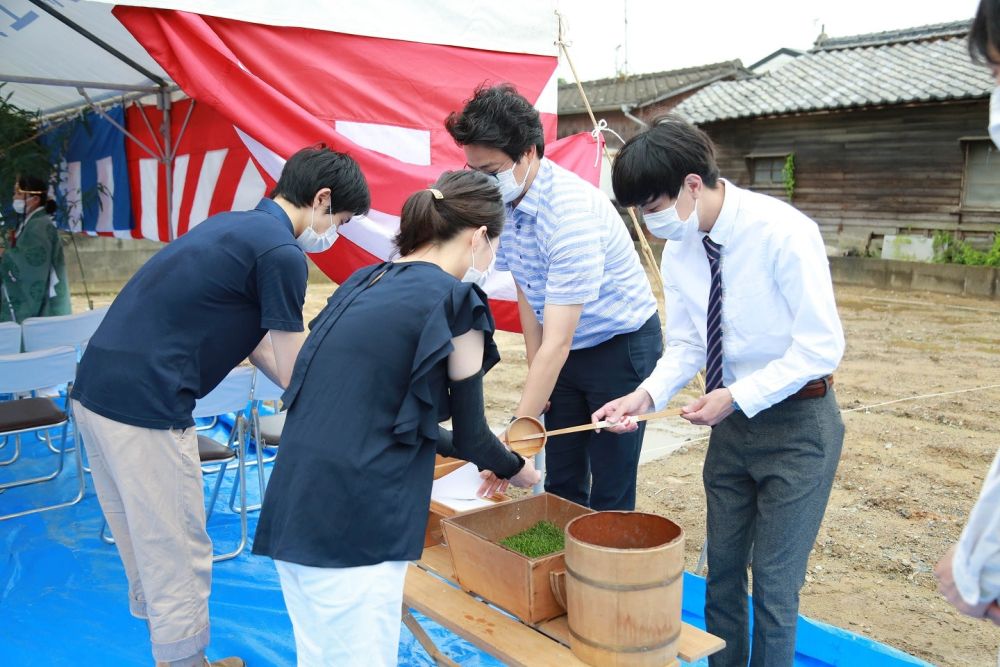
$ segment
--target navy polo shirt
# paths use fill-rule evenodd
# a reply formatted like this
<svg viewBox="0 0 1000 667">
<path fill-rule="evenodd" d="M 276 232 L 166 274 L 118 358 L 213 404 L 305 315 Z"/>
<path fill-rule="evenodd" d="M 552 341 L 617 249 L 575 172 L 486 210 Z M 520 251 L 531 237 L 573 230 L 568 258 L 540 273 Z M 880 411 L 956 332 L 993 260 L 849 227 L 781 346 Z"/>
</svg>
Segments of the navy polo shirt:
<svg viewBox="0 0 1000 667">
<path fill-rule="evenodd" d="M 264 198 L 253 211 L 223 213 L 209 218 L 158 252 L 137 272 L 119 294 L 87 347 L 78 371 L 72 396 L 87 408 L 107 418 L 135 426 L 158 429 L 185 428 L 194 424 L 191 414 L 196 400 L 211 391 L 230 371 L 254 350 L 268 330 L 303 331 L 302 311 L 307 283 L 306 256 L 296 243 L 290 219 L 274 201 Z"/>
</svg>

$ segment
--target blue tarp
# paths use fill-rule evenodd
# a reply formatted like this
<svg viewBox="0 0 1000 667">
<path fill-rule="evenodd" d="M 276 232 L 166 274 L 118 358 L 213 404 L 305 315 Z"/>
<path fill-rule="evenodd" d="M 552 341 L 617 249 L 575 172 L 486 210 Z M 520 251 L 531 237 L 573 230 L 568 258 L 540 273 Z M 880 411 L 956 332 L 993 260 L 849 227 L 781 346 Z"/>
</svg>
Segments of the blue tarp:
<svg viewBox="0 0 1000 667">
<path fill-rule="evenodd" d="M 124 572 L 114 547 L 99 541 L 102 517 L 89 475 L 85 498 L 77 505 L 0 523 L 0 665 L 107 666 L 152 664 L 145 624 L 129 616 Z M 209 657 L 242 656 L 250 667 L 294 665 L 294 643 L 276 573 L 270 559 L 251 556 L 248 548 L 239 558 L 215 564 L 211 601 L 212 640 Z M 797 666 L 893 667 L 928 664 L 858 635 L 802 618 L 799 624 Z M 0 493 L 0 514 L 72 497 L 77 479 L 69 455 L 66 468 L 56 481 Z M 441 649 L 459 664 L 484 667 L 503 664 L 429 620 L 417 616 Z M 25 437 L 23 460 L 0 470 L 0 483 L 53 469 L 57 457 L 32 436 Z M 223 503 L 236 471 L 229 471 L 216 511 L 208 523 L 217 551 L 230 550 L 239 538 L 239 520 Z M 704 579 L 687 573 L 684 580 L 684 621 L 703 628 Z M 404 626 L 399 647 L 399 664 L 406 666 L 432 666 L 433 662 Z M 258 499 L 255 469 L 248 469 L 250 503 Z M 0 461 L 9 458 L 11 443 L 0 450 Z M 213 433 L 225 441 L 224 422 Z M 256 514 L 250 513 L 250 536 L 256 524 Z"/>
</svg>

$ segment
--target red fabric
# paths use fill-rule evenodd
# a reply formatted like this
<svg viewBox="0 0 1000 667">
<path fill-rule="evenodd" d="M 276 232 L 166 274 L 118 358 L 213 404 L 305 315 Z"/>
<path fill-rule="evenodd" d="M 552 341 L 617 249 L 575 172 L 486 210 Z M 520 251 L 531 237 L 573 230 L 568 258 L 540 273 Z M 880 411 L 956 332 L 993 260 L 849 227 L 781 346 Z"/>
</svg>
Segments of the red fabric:
<svg viewBox="0 0 1000 667">
<path fill-rule="evenodd" d="M 169 10 L 116 6 L 113 13 L 187 94 L 199 101 L 194 115 L 214 113 L 215 117 L 204 122 L 213 129 L 195 132 L 210 142 L 217 137 L 229 147 L 234 125 L 282 158 L 321 140 L 336 150 L 349 152 L 360 164 L 370 186 L 373 210 L 398 216 L 404 201 L 413 192 L 426 187 L 445 170 L 464 166 L 464 154 L 443 127 L 448 113 L 459 109 L 481 83 L 513 82 L 524 96 L 535 102 L 553 75 L 557 63 L 554 57 L 486 51 L 287 27 L 269 26 Z M 333 129 L 339 120 L 407 128 L 428 133 L 430 165 L 411 164 L 359 145 Z M 587 133 L 555 142 L 556 116 L 542 113 L 548 156 L 596 184 L 601 171 L 594 166 L 595 142 Z M 311 259 L 337 283 L 361 266 L 381 260 L 373 251 L 341 237 L 331 250 Z M 492 301 L 499 328 L 520 331 L 516 302 Z M 179 227 L 186 231 L 184 212 L 191 207 L 186 186 Z M 220 178 L 216 196 L 234 183 Z M 194 156 L 188 168 L 193 169 L 203 156 Z M 165 215 L 159 216 L 161 230 L 166 231 Z M 140 183 L 133 172 L 133 193 Z M 228 128 L 214 126 L 217 121 L 231 124 Z M 183 113 L 175 109 L 174 124 Z M 130 130 L 138 127 L 130 115 Z M 165 211 L 165 198 L 161 195 L 161 210 Z"/>
<path fill-rule="evenodd" d="M 465 157 L 442 126 L 449 112 L 460 108 L 476 87 L 485 81 L 513 81 L 528 100 L 536 100 L 557 66 L 555 57 L 493 52 L 294 28 L 262 25 L 168 10 L 115 6 L 114 14 L 188 95 L 213 108 L 276 153 L 286 157 L 305 146 L 323 141 L 336 150 L 349 152 L 359 162 L 369 182 L 375 210 L 397 214 L 408 195 L 434 181 L 443 170 L 463 166 Z M 385 124 L 431 131 L 431 165 L 425 166 L 406 164 L 380 153 L 363 148 L 332 129 L 335 120 Z M 554 117 L 545 124 L 554 131 Z"/>
<path fill-rule="evenodd" d="M 187 99 L 173 104 L 171 112 L 171 137 L 181 139 L 176 147 L 176 157 L 189 159 L 180 200 L 177 236 L 186 232 L 190 226 L 202 220 L 191 220 L 191 210 L 206 152 L 226 150 L 225 158 L 213 191 L 208 214 L 204 217 L 231 210 L 236 190 L 251 155 L 230 121 L 208 106 Z M 145 213 L 143 203 L 143 184 L 140 172 L 140 161 L 154 158 L 133 140 L 126 140 L 126 154 L 129 165 L 129 181 L 135 225 L 132 231 L 133 238 L 144 238 L 142 220 Z M 157 168 L 157 208 L 155 215 L 157 230 L 156 234 L 146 233 L 147 238 L 165 242 L 170 240 L 167 211 L 165 168 L 161 162 Z M 162 142 L 161 133 L 151 134 L 138 106 L 134 104 L 126 110 L 126 129 L 146 146 L 153 150 Z M 151 128 L 157 131 L 162 123 L 162 112 L 152 105 L 142 107 Z M 183 135 L 180 131 L 192 103 L 195 106 Z M 273 186 L 273 181 L 260 169 L 266 190 Z"/>
</svg>

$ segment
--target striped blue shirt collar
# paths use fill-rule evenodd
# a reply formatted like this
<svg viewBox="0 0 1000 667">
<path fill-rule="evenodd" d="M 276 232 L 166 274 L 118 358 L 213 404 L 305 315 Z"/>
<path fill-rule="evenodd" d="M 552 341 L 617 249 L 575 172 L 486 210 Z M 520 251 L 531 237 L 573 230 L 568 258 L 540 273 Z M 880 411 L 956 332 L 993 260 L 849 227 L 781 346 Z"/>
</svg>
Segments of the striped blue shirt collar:
<svg viewBox="0 0 1000 667">
<path fill-rule="evenodd" d="M 533 221 L 537 219 L 539 206 L 539 193 L 547 187 L 552 177 L 552 166 L 548 159 L 543 157 L 541 158 L 539 166 L 531 185 L 525 193 L 518 205 L 512 209 L 514 214 L 521 220 L 529 220 Z"/>
</svg>

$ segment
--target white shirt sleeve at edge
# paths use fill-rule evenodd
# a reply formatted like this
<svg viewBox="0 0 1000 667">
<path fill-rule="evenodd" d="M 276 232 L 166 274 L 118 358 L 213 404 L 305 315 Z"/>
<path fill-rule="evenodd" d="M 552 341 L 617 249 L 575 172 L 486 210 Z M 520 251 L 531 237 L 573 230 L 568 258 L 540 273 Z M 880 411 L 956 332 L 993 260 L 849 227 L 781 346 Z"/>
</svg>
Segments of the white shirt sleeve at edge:
<svg viewBox="0 0 1000 667">
<path fill-rule="evenodd" d="M 956 548 L 953 559 L 953 575 L 959 592 L 966 603 L 973 605 L 997 600 L 1000 596 L 1000 448 L 985 479 L 978 501 L 974 506 Z"/>
</svg>

